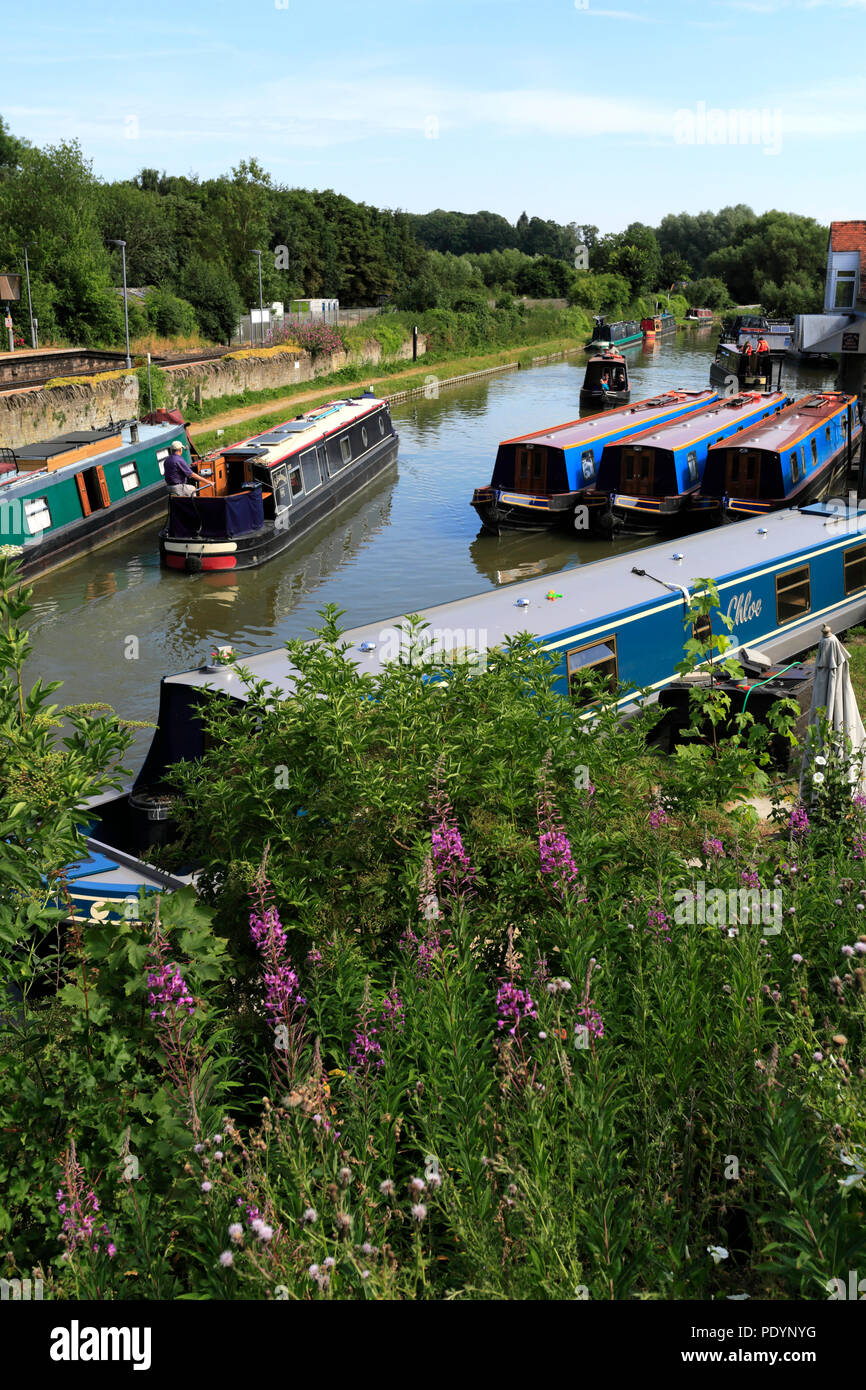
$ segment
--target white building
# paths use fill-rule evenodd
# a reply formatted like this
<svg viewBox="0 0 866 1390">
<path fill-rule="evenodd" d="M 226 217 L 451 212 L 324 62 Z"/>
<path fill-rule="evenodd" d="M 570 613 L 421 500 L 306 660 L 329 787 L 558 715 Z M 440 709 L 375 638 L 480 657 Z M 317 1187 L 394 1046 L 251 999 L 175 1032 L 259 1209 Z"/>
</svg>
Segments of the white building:
<svg viewBox="0 0 866 1390">
<path fill-rule="evenodd" d="M 828 251 L 823 314 L 798 315 L 795 324 L 795 346 L 799 351 L 837 355 L 866 354 L 866 221 L 848 221 L 831 223 Z"/>
</svg>

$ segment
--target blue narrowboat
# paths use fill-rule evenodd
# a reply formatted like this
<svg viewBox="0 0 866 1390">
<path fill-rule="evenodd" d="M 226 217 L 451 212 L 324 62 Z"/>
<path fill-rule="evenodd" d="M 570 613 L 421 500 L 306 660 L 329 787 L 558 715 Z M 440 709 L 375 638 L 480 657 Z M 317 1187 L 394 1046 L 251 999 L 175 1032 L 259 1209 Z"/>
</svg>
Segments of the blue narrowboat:
<svg viewBox="0 0 866 1390">
<path fill-rule="evenodd" d="M 708 406 L 685 419 L 673 421 L 628 440 L 611 443 L 605 447 L 598 473 L 597 492 L 610 497 L 610 525 L 638 531 L 675 530 L 695 518 L 688 506 L 700 487 L 709 447 L 782 409 L 791 400 L 785 393 L 745 393 Z"/>
<path fill-rule="evenodd" d="M 710 446 L 699 495 L 691 501 L 693 513 L 709 520 L 737 521 L 788 506 L 826 499 L 843 490 L 846 476 L 852 463 L 855 443 L 859 443 L 861 427 L 856 397 L 836 392 L 816 392 L 792 402 L 776 415 L 742 432 L 738 437 Z"/>
<path fill-rule="evenodd" d="M 682 554 L 664 543 L 557 574 L 555 599 L 549 575 L 515 583 L 423 611 L 428 649 L 442 652 L 442 679 L 447 682 L 448 652 L 476 651 L 480 660 L 508 644 L 518 633 L 528 632 L 555 664 L 556 689 L 571 697 L 580 716 L 591 706 L 585 678 L 592 671 L 606 680 L 622 714 L 675 681 L 687 631 L 684 619 L 699 576 L 712 576 L 720 593 L 719 609 L 709 618 L 718 632 L 720 613 L 732 620 L 733 653 L 758 648 L 775 661 L 784 661 L 818 642 L 824 623 L 839 632 L 866 617 L 866 510 L 819 502 L 803 509 L 785 509 L 761 519 L 718 528 L 684 540 Z M 73 902 L 84 910 L 109 911 L 120 887 L 161 886 L 143 856 L 154 842 L 154 821 L 163 820 L 159 843 L 171 838 L 172 769 L 178 762 L 200 759 L 208 745 L 200 716 L 202 704 L 214 691 L 243 705 L 252 700 L 250 738 L 255 742 L 255 689 L 235 665 L 216 662 L 161 680 L 158 723 L 146 761 L 133 787 L 91 802 L 90 860 L 83 861 L 69 887 Z M 408 651 L 404 616 L 365 624 L 344 633 L 345 655 L 363 674 L 378 675 Z M 284 648 L 244 660 L 244 670 L 254 682 L 266 681 L 275 697 L 290 698 L 298 675 Z"/>
<path fill-rule="evenodd" d="M 604 447 L 612 442 L 692 413 L 719 399 L 714 388 L 695 391 L 675 390 L 632 405 L 606 411 L 604 415 L 580 419 L 503 441 L 499 446 L 490 485 L 475 490 L 471 501 L 485 531 L 498 535 L 504 530 L 537 530 L 556 527 L 584 526 L 589 510 L 607 505 L 606 497 L 585 497 L 585 490 L 593 486 Z M 587 509 L 576 516 L 575 506 Z"/>
</svg>

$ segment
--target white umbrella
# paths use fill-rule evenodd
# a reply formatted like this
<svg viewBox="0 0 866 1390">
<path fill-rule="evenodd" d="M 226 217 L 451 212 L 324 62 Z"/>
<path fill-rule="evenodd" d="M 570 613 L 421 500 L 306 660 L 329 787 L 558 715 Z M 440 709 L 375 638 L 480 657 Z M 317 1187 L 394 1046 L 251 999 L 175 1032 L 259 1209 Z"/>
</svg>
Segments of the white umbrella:
<svg viewBox="0 0 866 1390">
<path fill-rule="evenodd" d="M 833 747 L 825 751 L 847 757 L 846 739 L 850 740 L 851 753 L 849 775 L 853 790 L 866 791 L 863 763 L 866 752 L 866 734 L 849 674 L 849 654 L 827 624 L 824 624 L 815 662 L 815 678 L 809 718 L 809 730 L 816 731 L 810 735 L 807 730 L 808 741 L 801 766 L 800 785 L 801 794 L 811 760 L 821 749 L 821 737 L 818 727 L 819 713 L 824 712 L 831 731 L 838 735 Z"/>
</svg>

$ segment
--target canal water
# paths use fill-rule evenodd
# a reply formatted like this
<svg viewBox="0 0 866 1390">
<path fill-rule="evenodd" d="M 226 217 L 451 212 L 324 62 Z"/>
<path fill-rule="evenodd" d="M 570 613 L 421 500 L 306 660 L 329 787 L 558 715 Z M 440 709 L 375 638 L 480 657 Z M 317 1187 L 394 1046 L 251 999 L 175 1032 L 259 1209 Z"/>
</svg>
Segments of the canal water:
<svg viewBox="0 0 866 1390">
<path fill-rule="evenodd" d="M 643 538 L 613 539 L 541 533 L 499 538 L 480 535 L 477 516 L 469 504 L 474 487 L 488 483 L 499 440 L 576 418 L 586 356 L 581 353 L 560 362 L 496 375 L 441 392 L 437 399 L 416 399 L 394 407 L 393 416 L 400 439 L 398 464 L 296 549 L 262 567 L 232 575 L 185 575 L 159 569 L 155 528 L 149 527 L 35 581 L 28 678 L 63 681 L 62 702 L 106 701 L 127 719 L 154 720 L 161 676 L 197 666 L 214 646 L 230 643 L 242 657 L 282 645 L 288 638 L 309 636 L 323 606 L 331 602 L 345 611 L 344 626 L 389 618 L 482 591 L 503 582 L 580 565 L 648 543 Z M 648 349 L 627 349 L 634 402 L 671 387 L 705 387 L 716 337 L 712 331 Z M 794 394 L 834 384 L 821 370 L 785 364 L 782 385 Z M 131 768 L 140 763 L 151 735 L 143 731 L 127 759 Z"/>
</svg>

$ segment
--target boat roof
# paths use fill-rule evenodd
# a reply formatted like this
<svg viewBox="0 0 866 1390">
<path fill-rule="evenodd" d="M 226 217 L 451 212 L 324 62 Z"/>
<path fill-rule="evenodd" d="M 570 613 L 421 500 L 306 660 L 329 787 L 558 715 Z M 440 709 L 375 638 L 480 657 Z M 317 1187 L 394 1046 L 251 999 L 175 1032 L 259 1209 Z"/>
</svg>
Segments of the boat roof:
<svg viewBox="0 0 866 1390">
<path fill-rule="evenodd" d="M 740 411 L 747 418 L 756 411 L 769 406 L 786 404 L 790 399 L 786 392 L 745 392 L 705 407 L 688 416 L 660 424 L 655 432 L 648 431 L 629 437 L 623 444 L 659 442 L 662 447 L 673 452 L 706 439 L 712 435 L 722 426 L 729 425 Z"/>
<path fill-rule="evenodd" d="M 465 637 L 465 646 L 484 645 L 489 651 L 524 631 L 529 631 L 551 645 L 575 628 L 610 619 L 614 629 L 615 616 L 679 592 L 703 576 L 713 576 L 719 585 L 739 583 L 751 568 L 759 571 L 790 555 L 798 560 L 844 536 L 845 516 L 824 503 L 801 509 L 785 509 L 760 518 L 760 528 L 752 518 L 680 539 L 681 553 L 668 540 L 633 552 L 531 579 L 521 579 L 495 589 L 424 609 L 420 614 L 432 631 Z M 340 640 L 348 645 L 346 657 L 363 673 L 380 674 L 395 656 L 404 614 L 344 631 Z M 268 682 L 277 694 L 292 694 L 296 674 L 284 648 L 241 659 L 240 665 L 256 679 Z M 216 666 L 165 677 L 164 683 L 220 691 L 245 702 L 248 688 L 232 666 Z M 866 541 L 866 508 L 862 515 L 862 539 Z M 548 600 L 548 592 L 560 595 Z"/>
<path fill-rule="evenodd" d="M 796 400 L 782 410 L 780 414 L 750 427 L 742 432 L 734 442 L 740 447 L 760 448 L 776 453 L 783 452 L 811 434 L 818 425 L 838 414 L 858 398 L 839 392 L 816 392 Z M 714 450 L 721 450 L 731 446 L 733 442 L 730 438 L 710 447 Z"/>
<path fill-rule="evenodd" d="M 680 401 L 684 404 L 705 400 L 709 405 L 717 400 L 719 394 L 713 387 L 698 389 L 675 389 L 630 405 L 625 405 L 605 411 L 601 414 L 570 421 L 562 424 L 501 441 L 500 446 L 518 443 L 539 443 L 565 449 L 586 443 L 593 443 L 618 433 L 635 415 L 646 414 L 648 418 Z"/>
<path fill-rule="evenodd" d="M 333 401 L 267 430 L 221 450 L 226 457 L 248 454 L 267 466 L 272 467 L 284 460 L 287 456 L 321 442 L 330 435 L 368 414 L 383 403 L 381 398 L 368 394 L 358 398 L 350 398 Z"/>
<path fill-rule="evenodd" d="M 131 424 L 88 431 L 73 431 L 41 443 L 22 446 L 14 451 L 20 458 L 55 456 L 68 448 L 73 448 L 109 435 L 122 435 L 122 445 L 50 470 L 44 468 L 3 475 L 0 479 L 4 496 L 35 481 L 42 487 L 47 476 L 53 480 L 70 476 L 92 466 L 101 466 L 124 458 L 144 446 L 153 446 L 164 442 L 166 447 L 177 438 L 186 446 L 186 435 L 183 425 L 154 425 L 138 424 L 138 441 L 134 444 L 131 437 Z"/>
</svg>

